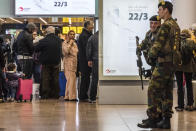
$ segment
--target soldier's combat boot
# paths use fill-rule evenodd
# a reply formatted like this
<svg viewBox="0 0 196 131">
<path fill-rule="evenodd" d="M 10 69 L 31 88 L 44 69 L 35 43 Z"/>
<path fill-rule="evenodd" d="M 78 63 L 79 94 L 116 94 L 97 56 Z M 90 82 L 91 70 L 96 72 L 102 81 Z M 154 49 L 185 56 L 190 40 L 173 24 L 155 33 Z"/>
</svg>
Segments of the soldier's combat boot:
<svg viewBox="0 0 196 131">
<path fill-rule="evenodd" d="M 158 123 L 157 124 L 157 128 L 166 129 L 170 129 L 171 127 L 170 118 L 165 117 L 167 118 L 165 118 L 164 116 L 163 120 Z"/>
<path fill-rule="evenodd" d="M 162 117 L 160 114 L 159 117 L 155 119 L 156 123 L 160 122 L 163 118 Z M 149 120 L 151 118 L 146 118 L 148 119 L 143 119 L 142 122 L 143 123 Z"/>
<path fill-rule="evenodd" d="M 137 126 L 141 128 L 156 128 L 156 122 L 157 124 L 156 120 L 151 119 L 147 119 L 143 122 L 138 124 Z"/>
<path fill-rule="evenodd" d="M 148 117 L 147 119 L 143 119 L 142 122 L 143 123 L 144 123 L 150 119 Z"/>
</svg>

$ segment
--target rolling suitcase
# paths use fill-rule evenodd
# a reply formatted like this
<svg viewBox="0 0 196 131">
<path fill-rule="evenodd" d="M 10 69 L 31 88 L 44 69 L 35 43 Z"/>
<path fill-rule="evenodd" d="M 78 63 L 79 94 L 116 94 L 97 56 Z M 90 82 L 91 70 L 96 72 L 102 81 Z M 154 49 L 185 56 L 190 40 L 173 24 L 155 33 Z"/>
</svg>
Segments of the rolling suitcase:
<svg viewBox="0 0 196 131">
<path fill-rule="evenodd" d="M 32 101 L 33 95 L 32 97 L 32 92 L 33 80 L 31 79 L 21 79 L 20 77 L 19 81 L 19 85 L 16 96 L 16 99 L 21 102 L 24 100 L 25 101 L 29 100 Z"/>
<path fill-rule="evenodd" d="M 59 80 L 60 92 L 60 96 L 65 96 L 66 80 L 64 73 L 65 72 L 60 71 L 62 72 L 59 72 Z"/>
</svg>

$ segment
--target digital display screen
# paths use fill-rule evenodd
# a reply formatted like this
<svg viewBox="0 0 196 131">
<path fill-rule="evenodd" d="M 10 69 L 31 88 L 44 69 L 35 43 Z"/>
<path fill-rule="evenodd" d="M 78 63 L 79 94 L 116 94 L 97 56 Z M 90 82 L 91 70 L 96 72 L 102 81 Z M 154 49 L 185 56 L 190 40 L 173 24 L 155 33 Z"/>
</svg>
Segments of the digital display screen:
<svg viewBox="0 0 196 131">
<path fill-rule="evenodd" d="M 95 15 L 95 0 L 15 0 L 15 15 L 93 15 L 91 16 Z"/>
</svg>

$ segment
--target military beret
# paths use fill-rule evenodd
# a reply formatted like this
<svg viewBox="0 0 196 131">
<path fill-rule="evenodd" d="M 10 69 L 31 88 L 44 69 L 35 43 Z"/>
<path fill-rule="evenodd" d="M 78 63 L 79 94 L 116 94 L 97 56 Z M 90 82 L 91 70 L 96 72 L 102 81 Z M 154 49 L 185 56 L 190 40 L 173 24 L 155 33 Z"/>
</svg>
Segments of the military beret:
<svg viewBox="0 0 196 131">
<path fill-rule="evenodd" d="M 158 15 L 155 15 L 153 16 L 148 20 L 153 21 L 160 21 L 161 20 Z"/>
<path fill-rule="evenodd" d="M 172 13 L 173 9 L 173 4 L 171 2 L 167 1 L 163 1 L 165 0 L 161 1 L 158 5 L 158 9 L 161 5 L 163 8 L 167 8 L 169 10 L 170 14 Z"/>
<path fill-rule="evenodd" d="M 165 0 L 161 1 L 158 5 L 158 7 L 163 6 L 167 8 L 173 8 L 173 4 L 171 2 L 167 1 L 163 1 Z"/>
</svg>

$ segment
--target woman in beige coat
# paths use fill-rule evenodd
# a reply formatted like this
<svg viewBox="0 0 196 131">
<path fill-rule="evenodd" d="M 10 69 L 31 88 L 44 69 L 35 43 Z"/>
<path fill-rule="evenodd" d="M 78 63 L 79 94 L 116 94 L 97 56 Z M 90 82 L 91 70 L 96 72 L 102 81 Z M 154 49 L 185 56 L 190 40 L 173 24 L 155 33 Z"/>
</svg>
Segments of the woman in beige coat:
<svg viewBox="0 0 196 131">
<path fill-rule="evenodd" d="M 64 99 L 67 100 L 73 101 L 77 101 L 76 96 L 76 78 L 77 64 L 77 60 L 78 48 L 76 43 L 74 39 L 75 37 L 75 33 L 72 29 L 68 34 L 68 38 L 67 40 L 63 42 L 62 49 L 62 50 L 64 57 L 63 61 L 64 65 L 64 72 L 67 80 L 66 87 L 65 95 Z"/>
</svg>

